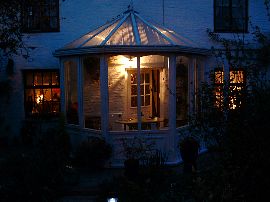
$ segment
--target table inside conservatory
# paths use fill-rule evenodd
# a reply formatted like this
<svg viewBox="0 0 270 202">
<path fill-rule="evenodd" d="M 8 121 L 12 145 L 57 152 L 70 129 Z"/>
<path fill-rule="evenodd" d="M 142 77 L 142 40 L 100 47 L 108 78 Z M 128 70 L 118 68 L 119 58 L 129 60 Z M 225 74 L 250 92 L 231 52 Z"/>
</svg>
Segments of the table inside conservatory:
<svg viewBox="0 0 270 202">
<path fill-rule="evenodd" d="M 165 120 L 158 117 L 150 118 L 145 118 L 143 117 L 141 121 L 143 131 L 144 130 L 153 130 L 158 128 L 159 127 L 159 123 L 164 121 Z M 134 118 L 133 119 L 129 118 L 131 119 L 119 120 L 117 120 L 116 123 L 123 124 L 124 126 L 124 130 L 127 130 L 127 125 L 129 130 L 137 130 L 138 128 L 138 120 Z"/>
</svg>

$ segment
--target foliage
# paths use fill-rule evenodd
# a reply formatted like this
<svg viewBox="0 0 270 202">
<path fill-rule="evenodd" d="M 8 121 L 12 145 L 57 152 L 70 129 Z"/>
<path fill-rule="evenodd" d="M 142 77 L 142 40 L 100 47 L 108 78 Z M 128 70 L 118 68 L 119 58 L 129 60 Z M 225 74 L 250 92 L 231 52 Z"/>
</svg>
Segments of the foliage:
<svg viewBox="0 0 270 202">
<path fill-rule="evenodd" d="M 3 147 L 3 145 L 7 145 L 8 141 L 8 134 L 10 131 L 10 126 L 8 122 L 7 124 L 6 116 L 5 118 L 7 107 L 5 106 L 9 103 L 10 95 L 10 94 L 12 91 L 11 81 L 10 80 L 6 80 L 4 81 L 0 81 L 0 92 L 1 96 L 0 103 L 0 143 Z"/>
<path fill-rule="evenodd" d="M 145 138 L 135 137 L 133 138 L 122 138 L 122 143 L 123 149 L 122 153 L 125 155 L 126 159 L 136 159 L 141 160 L 147 158 L 147 157 L 150 153 L 154 151 L 154 143 L 152 142 L 148 142 Z"/>
<path fill-rule="evenodd" d="M 0 189 L 1 201 L 53 201 L 57 196 L 60 189 L 63 184 L 67 174 L 69 173 L 68 164 L 69 166 L 69 154 L 70 148 L 69 137 L 60 124 L 60 125 L 41 134 L 36 134 L 39 138 L 37 144 L 31 147 L 27 146 L 16 147 L 10 155 L 8 155 L 0 161 L 0 171 L 2 174 L 0 180 Z"/>
<path fill-rule="evenodd" d="M 270 86 L 264 90 L 260 89 L 260 96 L 258 97 L 243 110 L 230 114 L 229 118 L 219 139 L 220 143 L 216 149 L 211 151 L 215 157 L 215 166 L 207 171 L 199 173 L 199 174 L 194 183 L 195 196 L 198 200 L 215 201 L 262 201 L 264 196 L 267 195 L 266 185 L 270 183 L 269 173 L 267 169 L 269 162 L 269 151 L 268 146 L 270 143 L 268 136 L 268 132 L 270 129 L 270 123 L 267 117 L 270 111 L 269 105 L 270 99 Z"/>
<path fill-rule="evenodd" d="M 96 169 L 103 168 L 106 161 L 109 160 L 112 154 L 112 148 L 110 144 L 106 143 L 103 139 L 96 137 L 97 138 L 92 138 L 86 141 L 81 142 L 79 146 L 77 148 L 74 155 L 74 165 L 78 167 L 85 168 Z"/>
<path fill-rule="evenodd" d="M 4 57 L 11 58 L 12 55 L 17 54 L 26 54 L 25 56 L 27 57 L 27 50 L 24 44 L 22 39 L 23 35 L 21 31 L 21 27 L 20 14 L 21 9 L 22 1 L 14 0 L 1 0 L 0 3 L 0 58 Z"/>
<path fill-rule="evenodd" d="M 229 67 L 240 68 L 244 68 L 247 73 L 247 88 L 245 94 L 245 102 L 241 107 L 233 110 L 229 108 L 228 101 L 228 91 L 226 95 L 226 84 L 229 81 L 224 81 L 224 94 L 225 100 L 221 108 L 215 107 L 214 86 L 208 83 L 203 84 L 198 94 L 202 110 L 197 117 L 195 117 L 191 127 L 202 131 L 202 138 L 206 140 L 210 151 L 216 155 L 216 165 L 208 171 L 202 173 L 195 179 L 193 184 L 195 192 L 194 197 L 199 201 L 262 201 L 264 196 L 267 195 L 266 185 L 270 183 L 267 169 L 269 152 L 268 148 L 269 142 L 267 135 L 269 130 L 270 123 L 268 117 L 270 110 L 269 106 L 270 98 L 270 90 L 269 79 L 266 74 L 269 70 L 270 36 L 262 32 L 258 26 L 252 26 L 254 39 L 257 45 L 255 48 L 251 43 L 244 40 L 244 35 L 239 34 L 233 39 L 228 39 L 208 30 L 209 37 L 218 45 L 218 49 L 213 47 L 213 52 L 216 57 L 218 67 L 222 66 L 227 61 Z M 265 1 L 269 18 L 269 1 Z"/>
</svg>

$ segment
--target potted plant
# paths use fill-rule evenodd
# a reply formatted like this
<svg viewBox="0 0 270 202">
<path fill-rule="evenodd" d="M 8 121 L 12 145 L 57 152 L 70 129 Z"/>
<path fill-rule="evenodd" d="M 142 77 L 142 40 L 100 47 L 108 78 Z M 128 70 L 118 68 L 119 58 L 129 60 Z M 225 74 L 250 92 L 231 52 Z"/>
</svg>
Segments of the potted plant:
<svg viewBox="0 0 270 202">
<path fill-rule="evenodd" d="M 135 137 L 131 139 L 124 138 L 123 140 L 122 138 L 123 152 L 125 156 L 124 166 L 125 170 L 125 175 L 130 179 L 135 179 L 138 175 L 139 170 L 140 166 L 140 161 L 144 159 L 153 148 L 152 149 L 153 144 L 149 143 L 146 142 L 146 140 L 139 138 Z"/>
<path fill-rule="evenodd" d="M 185 173 L 189 173 L 196 172 L 197 168 L 197 160 L 199 152 L 200 147 L 199 143 L 195 138 L 191 136 L 188 136 L 180 140 L 179 144 L 180 154 L 184 164 L 184 171 Z"/>
</svg>

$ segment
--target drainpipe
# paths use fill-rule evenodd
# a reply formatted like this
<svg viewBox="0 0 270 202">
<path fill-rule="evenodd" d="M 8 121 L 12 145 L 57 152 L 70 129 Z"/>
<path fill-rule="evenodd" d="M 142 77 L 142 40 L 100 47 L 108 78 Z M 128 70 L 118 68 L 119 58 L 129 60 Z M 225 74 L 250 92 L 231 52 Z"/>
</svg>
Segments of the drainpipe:
<svg viewBox="0 0 270 202">
<path fill-rule="evenodd" d="M 162 7 L 163 21 L 163 26 L 165 26 L 165 5 L 164 1 L 166 0 L 162 0 Z"/>
<path fill-rule="evenodd" d="M 83 66 L 82 57 L 79 57 L 77 60 L 77 81 L 78 99 L 78 111 L 79 123 L 80 129 L 83 129 L 84 127 L 85 122 L 84 119 L 84 108 L 83 103 L 84 105 L 83 98 L 83 83 L 84 85 L 83 76 Z"/>
<path fill-rule="evenodd" d="M 108 91 L 108 66 L 107 59 L 106 55 L 102 55 L 100 58 L 100 77 L 101 103 L 101 127 L 102 135 L 106 142 L 109 142 L 109 136 L 108 134 L 109 130 L 108 126 L 109 118 L 109 107 L 108 103 L 109 98 Z"/>
<path fill-rule="evenodd" d="M 60 64 L 60 92 L 61 104 L 60 102 L 61 106 L 61 110 L 64 115 L 65 119 L 66 117 L 66 98 L 65 89 L 66 91 L 65 86 L 65 72 L 64 61 L 61 57 L 59 62 Z"/>
<path fill-rule="evenodd" d="M 169 145 L 168 151 L 170 151 L 169 156 L 172 158 L 167 160 L 171 161 L 172 163 L 175 162 L 177 160 L 176 151 L 177 153 L 176 131 L 177 133 L 176 128 L 176 55 L 170 55 L 169 60 L 169 106 L 169 136 L 168 147 Z"/>
</svg>

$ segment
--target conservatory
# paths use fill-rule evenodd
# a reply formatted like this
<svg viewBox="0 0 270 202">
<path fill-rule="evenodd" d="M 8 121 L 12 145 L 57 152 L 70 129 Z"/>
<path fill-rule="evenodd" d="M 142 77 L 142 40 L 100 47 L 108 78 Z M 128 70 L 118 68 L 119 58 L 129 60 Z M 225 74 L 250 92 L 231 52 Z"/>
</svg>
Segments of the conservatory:
<svg viewBox="0 0 270 202">
<path fill-rule="evenodd" d="M 198 83 L 204 79 L 204 67 L 207 53 L 207 49 L 197 48 L 193 42 L 162 26 L 147 21 L 134 10 L 130 9 L 111 21 L 95 30 L 88 33 L 68 44 L 62 48 L 55 51 L 54 56 L 58 57 L 60 61 L 61 108 L 66 117 L 68 129 L 74 132 L 74 137 L 83 138 L 94 136 L 101 136 L 113 145 L 114 155 L 112 165 L 121 164 L 121 141 L 123 137 L 127 138 L 141 137 L 155 142 L 156 147 L 168 155 L 167 163 L 176 163 L 179 159 L 177 152 L 177 145 L 178 131 L 188 124 L 189 116 L 196 111 L 196 91 Z"/>
</svg>

